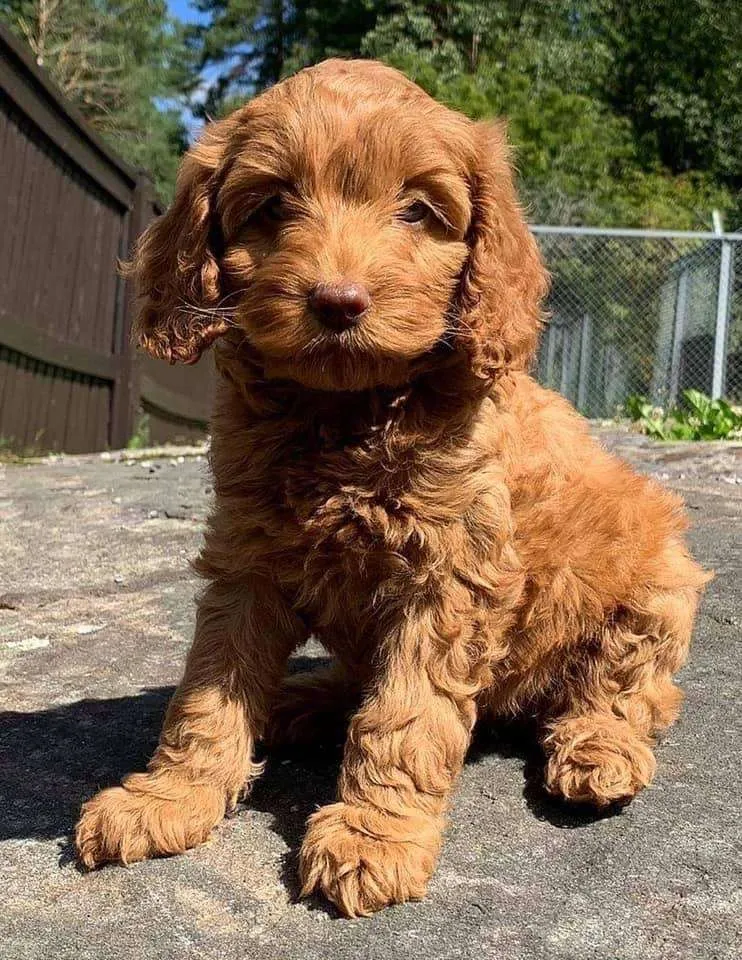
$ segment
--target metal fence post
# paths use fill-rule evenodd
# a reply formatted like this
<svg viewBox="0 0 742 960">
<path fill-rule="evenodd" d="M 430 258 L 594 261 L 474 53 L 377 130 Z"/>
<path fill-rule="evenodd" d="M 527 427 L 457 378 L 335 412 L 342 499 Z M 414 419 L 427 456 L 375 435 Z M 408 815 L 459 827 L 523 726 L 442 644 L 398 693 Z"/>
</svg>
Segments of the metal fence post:
<svg viewBox="0 0 742 960">
<path fill-rule="evenodd" d="M 586 312 L 582 317 L 580 345 L 579 367 L 577 397 L 577 408 L 582 414 L 587 414 L 587 408 L 589 381 L 591 362 L 591 315 Z"/>
<path fill-rule="evenodd" d="M 559 389 L 563 396 L 568 396 L 570 365 L 573 347 L 573 335 L 571 330 L 566 324 L 562 330 L 561 347 L 561 361 L 560 384 Z"/>
<path fill-rule="evenodd" d="M 551 322 L 547 328 L 547 350 L 546 371 L 545 376 L 547 384 L 552 387 L 554 386 L 553 371 L 556 347 L 556 326 Z"/>
<path fill-rule="evenodd" d="M 676 290 L 676 298 L 673 329 L 669 387 L 668 392 L 667 405 L 671 406 L 677 403 L 680 381 L 680 371 L 682 351 L 682 346 L 685 330 L 688 280 L 688 269 L 681 271 Z"/>
<path fill-rule="evenodd" d="M 714 343 L 713 375 L 712 382 L 712 399 L 721 399 L 724 389 L 727 339 L 730 307 L 730 296 L 732 277 L 732 244 L 728 241 L 721 241 L 721 250 L 717 299 L 716 321 Z"/>
</svg>

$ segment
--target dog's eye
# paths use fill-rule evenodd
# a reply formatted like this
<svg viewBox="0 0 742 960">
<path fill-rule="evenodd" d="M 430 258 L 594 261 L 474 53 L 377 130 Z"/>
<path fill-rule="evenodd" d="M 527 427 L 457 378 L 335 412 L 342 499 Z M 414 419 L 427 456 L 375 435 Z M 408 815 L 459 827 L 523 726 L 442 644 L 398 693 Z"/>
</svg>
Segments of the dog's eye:
<svg viewBox="0 0 742 960">
<path fill-rule="evenodd" d="M 404 222 L 412 224 L 420 223 L 427 219 L 431 212 L 429 207 L 423 202 L 418 200 L 413 202 L 400 213 L 400 217 Z"/>
<path fill-rule="evenodd" d="M 280 194 L 276 194 L 263 203 L 256 212 L 257 215 L 263 217 L 267 220 L 273 222 L 279 222 L 285 218 L 286 214 L 285 206 Z"/>
<path fill-rule="evenodd" d="M 277 225 L 288 219 L 290 215 L 288 206 L 281 193 L 276 193 L 255 205 L 242 223 L 238 232 L 249 230 L 257 230 L 267 232 L 277 227 Z"/>
</svg>

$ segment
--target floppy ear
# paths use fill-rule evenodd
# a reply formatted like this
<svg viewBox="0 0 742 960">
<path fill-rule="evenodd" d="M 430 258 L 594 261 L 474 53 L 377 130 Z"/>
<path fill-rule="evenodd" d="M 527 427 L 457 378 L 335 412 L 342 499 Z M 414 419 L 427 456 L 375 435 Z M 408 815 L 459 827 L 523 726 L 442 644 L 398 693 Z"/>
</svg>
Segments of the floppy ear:
<svg viewBox="0 0 742 960">
<path fill-rule="evenodd" d="M 541 324 L 541 303 L 548 289 L 548 278 L 535 241 L 525 222 L 516 196 L 505 127 L 503 123 L 480 123 L 475 126 L 475 161 L 471 174 L 472 218 L 467 237 L 469 256 L 461 278 L 459 308 L 459 344 L 469 355 L 475 376 L 490 380 L 503 372 L 526 369 L 535 353 Z"/>
<path fill-rule="evenodd" d="M 212 216 L 212 206 L 231 125 L 228 120 L 208 125 L 200 139 L 184 157 L 178 173 L 174 200 L 164 215 L 155 220 L 141 236 L 133 257 L 126 270 L 135 280 L 139 304 L 133 334 L 137 343 L 153 356 L 171 362 L 195 363 L 202 353 L 228 327 L 208 309 L 217 306 L 221 297 L 217 245 L 219 240 Z"/>
</svg>

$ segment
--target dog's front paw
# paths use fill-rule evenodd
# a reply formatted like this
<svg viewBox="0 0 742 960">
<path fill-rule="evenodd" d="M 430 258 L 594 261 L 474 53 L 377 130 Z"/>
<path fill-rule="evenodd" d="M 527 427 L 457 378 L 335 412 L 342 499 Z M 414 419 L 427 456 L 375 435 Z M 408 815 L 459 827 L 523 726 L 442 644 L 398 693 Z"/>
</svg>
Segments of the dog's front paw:
<svg viewBox="0 0 742 960">
<path fill-rule="evenodd" d="M 203 842 L 225 813 L 225 800 L 223 792 L 211 787 L 187 784 L 146 774 L 137 774 L 127 778 L 122 786 L 103 790 L 84 805 L 74 833 L 78 859 L 89 870 L 111 860 L 126 864 L 153 857 L 180 853 Z"/>
<path fill-rule="evenodd" d="M 421 899 L 424 895 L 437 858 L 440 840 L 438 825 L 424 823 L 418 832 L 410 831 L 407 839 L 395 836 L 399 831 L 398 823 L 376 811 L 336 802 L 322 808 L 309 819 L 308 830 L 301 850 L 300 869 L 303 897 L 319 889 L 348 917 L 367 916 L 391 904 Z"/>
<path fill-rule="evenodd" d="M 585 803 L 601 808 L 620 803 L 627 803 L 652 780 L 657 765 L 651 749 L 626 721 L 586 716 L 565 719 L 556 723 L 544 744 L 547 752 L 546 785 L 549 792 L 572 802 Z"/>
</svg>

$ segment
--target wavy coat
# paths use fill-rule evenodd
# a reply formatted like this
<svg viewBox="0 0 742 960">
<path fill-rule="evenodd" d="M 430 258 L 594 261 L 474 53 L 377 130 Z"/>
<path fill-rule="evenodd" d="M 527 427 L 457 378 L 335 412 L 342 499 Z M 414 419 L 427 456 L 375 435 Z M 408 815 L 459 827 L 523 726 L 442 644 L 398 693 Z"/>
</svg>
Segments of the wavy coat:
<svg viewBox="0 0 742 960">
<path fill-rule="evenodd" d="M 219 381 L 211 429 L 215 502 L 197 568 L 207 584 L 199 601 L 195 640 L 150 767 L 87 802 L 77 829 L 78 854 L 86 866 L 180 852 L 204 840 L 260 767 L 252 760 L 255 741 L 323 737 L 334 715 L 350 715 L 337 801 L 312 815 L 300 856 L 304 893 L 320 888 L 348 916 L 423 896 L 440 850 L 445 814 L 477 718 L 522 715 L 536 718 L 545 756 L 545 788 L 566 799 L 602 807 L 627 801 L 653 778 L 653 737 L 676 717 L 681 695 L 672 678 L 685 659 L 699 595 L 706 578 L 684 547 L 685 516 L 680 500 L 599 448 L 571 406 L 529 378 L 548 279 L 516 198 L 503 126 L 476 124 L 434 102 L 400 74 L 377 63 L 329 61 L 283 82 L 207 130 L 182 163 L 174 203 L 144 235 L 130 268 L 140 292 L 139 341 L 152 355 L 192 363 L 214 342 Z M 352 329 L 328 331 L 310 302 L 316 284 L 351 281 L 367 290 L 370 306 Z M 329 670 L 285 679 L 288 656 L 313 633 L 334 657 Z"/>
</svg>

